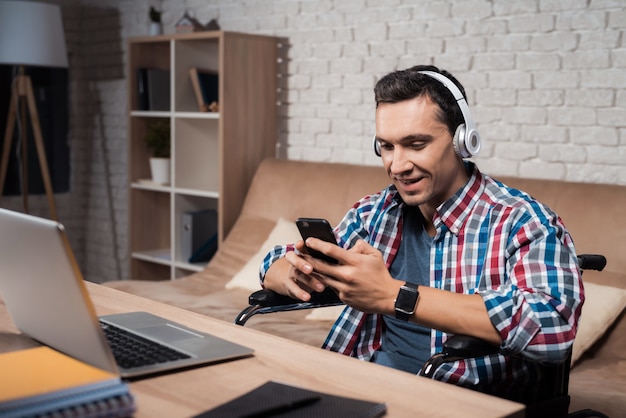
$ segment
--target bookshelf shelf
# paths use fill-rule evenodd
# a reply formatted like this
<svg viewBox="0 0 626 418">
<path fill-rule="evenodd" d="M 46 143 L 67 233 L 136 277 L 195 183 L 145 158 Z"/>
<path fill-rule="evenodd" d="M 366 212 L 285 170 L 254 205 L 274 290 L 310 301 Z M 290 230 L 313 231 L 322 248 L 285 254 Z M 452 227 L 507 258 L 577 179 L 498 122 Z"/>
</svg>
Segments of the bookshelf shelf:
<svg viewBox="0 0 626 418">
<path fill-rule="evenodd" d="M 174 112 L 174 117 L 180 118 L 201 119 L 213 119 L 217 120 L 220 118 L 220 114 L 216 112 Z"/>
<path fill-rule="evenodd" d="M 141 252 L 136 252 L 132 253 L 132 258 L 136 259 L 156 263 L 165 265 L 169 265 L 171 262 L 171 251 L 169 247 L 164 249 L 159 249 L 149 250 Z"/>
<path fill-rule="evenodd" d="M 173 279 L 202 269 L 206 263 L 187 263 L 181 252 L 182 229 L 181 220 L 185 212 L 212 209 L 217 211 L 218 244 L 226 237 L 238 216 L 250 182 L 261 160 L 275 156 L 277 131 L 276 118 L 277 64 L 279 39 L 274 37 L 221 31 L 133 38 L 128 40 L 129 166 L 129 200 L 130 278 L 156 280 Z M 155 118 L 164 118 L 170 121 L 171 136 L 170 183 L 165 185 L 150 182 L 149 153 L 143 141 L 148 123 Z M 219 76 L 219 112 L 200 112 L 189 73 L 193 67 L 211 70 Z M 140 70 L 151 69 L 169 72 L 169 110 L 145 110 L 146 98 L 138 94 L 140 85 L 146 86 Z"/>
<path fill-rule="evenodd" d="M 165 111 L 146 111 L 134 110 L 130 112 L 130 116 L 137 117 L 158 118 L 168 118 L 171 116 L 171 112 Z"/>
</svg>

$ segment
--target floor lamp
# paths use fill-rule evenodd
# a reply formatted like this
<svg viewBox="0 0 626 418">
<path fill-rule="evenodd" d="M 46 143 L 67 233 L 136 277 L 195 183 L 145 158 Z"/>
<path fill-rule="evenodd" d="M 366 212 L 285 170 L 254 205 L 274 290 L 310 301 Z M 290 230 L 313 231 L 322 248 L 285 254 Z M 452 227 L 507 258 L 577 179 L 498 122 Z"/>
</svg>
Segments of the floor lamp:
<svg viewBox="0 0 626 418">
<path fill-rule="evenodd" d="M 0 1 L 0 64 L 8 64 L 16 66 L 17 70 L 12 83 L 10 102 L 0 164 L 0 198 L 2 197 L 15 125 L 19 118 L 20 125 L 22 166 L 22 195 L 24 210 L 28 214 L 27 142 L 26 129 L 27 112 L 30 120 L 41 172 L 51 214 L 51 218 L 57 220 L 57 214 L 37 109 L 30 77 L 25 72 L 25 66 L 68 67 L 68 63 L 61 14 L 59 6 L 50 4 L 20 1 Z"/>
</svg>

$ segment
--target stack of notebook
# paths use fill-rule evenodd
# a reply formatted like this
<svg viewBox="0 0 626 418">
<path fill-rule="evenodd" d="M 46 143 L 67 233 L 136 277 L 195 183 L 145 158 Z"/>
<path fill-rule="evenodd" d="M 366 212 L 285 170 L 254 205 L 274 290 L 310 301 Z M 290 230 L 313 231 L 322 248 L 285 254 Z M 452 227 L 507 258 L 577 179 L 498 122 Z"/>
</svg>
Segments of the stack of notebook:
<svg viewBox="0 0 626 418">
<path fill-rule="evenodd" d="M 131 416 L 135 410 L 134 400 L 127 385 L 115 374 L 86 364 L 65 355 L 48 347 L 39 347 L 0 354 L 0 418 L 33 416 L 50 417 L 68 416 L 77 417 L 124 417 Z"/>
</svg>

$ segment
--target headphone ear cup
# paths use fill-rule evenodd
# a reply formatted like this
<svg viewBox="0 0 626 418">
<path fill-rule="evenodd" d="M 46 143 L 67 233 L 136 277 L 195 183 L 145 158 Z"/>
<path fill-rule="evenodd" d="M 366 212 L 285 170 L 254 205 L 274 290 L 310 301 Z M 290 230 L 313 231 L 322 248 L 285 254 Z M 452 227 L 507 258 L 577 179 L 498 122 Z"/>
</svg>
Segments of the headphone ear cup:
<svg viewBox="0 0 626 418">
<path fill-rule="evenodd" d="M 474 156 L 478 154 L 481 148 L 481 139 L 479 134 L 476 129 L 470 129 L 465 132 L 465 139 L 464 141 L 465 149 L 468 155 L 468 158 Z"/>
<path fill-rule="evenodd" d="M 459 157 L 464 159 L 477 155 L 481 148 L 481 141 L 480 136 L 477 130 L 473 129 L 467 130 L 466 124 L 462 124 L 457 127 L 453 140 L 453 146 L 456 153 Z"/>
<path fill-rule="evenodd" d="M 465 142 L 466 128 L 465 124 L 460 124 L 457 128 L 454 135 L 453 140 L 453 147 L 457 155 L 461 158 L 466 158 L 470 157 L 465 146 Z"/>
<path fill-rule="evenodd" d="M 379 142 L 377 141 L 375 137 L 374 138 L 373 143 L 374 151 L 376 156 L 381 157 L 381 151 Z"/>
</svg>

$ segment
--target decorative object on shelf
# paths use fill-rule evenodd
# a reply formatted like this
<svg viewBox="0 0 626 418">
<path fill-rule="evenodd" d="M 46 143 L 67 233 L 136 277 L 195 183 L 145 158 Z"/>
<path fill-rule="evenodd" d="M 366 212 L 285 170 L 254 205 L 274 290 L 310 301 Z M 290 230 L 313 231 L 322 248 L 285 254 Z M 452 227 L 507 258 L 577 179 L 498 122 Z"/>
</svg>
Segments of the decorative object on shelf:
<svg viewBox="0 0 626 418">
<path fill-rule="evenodd" d="M 188 33 L 204 31 L 215 31 L 220 30 L 220 26 L 215 18 L 210 20 L 205 26 L 200 21 L 190 14 L 189 10 L 186 10 L 183 16 L 179 19 L 175 25 L 175 31 L 177 34 L 182 33 Z"/>
<path fill-rule="evenodd" d="M 175 25 L 175 31 L 178 35 L 178 33 L 186 33 L 197 32 L 205 30 L 204 26 L 194 17 L 189 14 L 188 10 L 186 10 L 183 16 L 179 19 Z"/>
<path fill-rule="evenodd" d="M 150 23 L 149 32 L 150 35 L 159 35 L 163 34 L 163 28 L 161 18 L 162 11 L 159 11 L 154 8 L 154 6 L 151 6 L 149 12 Z"/>
<path fill-rule="evenodd" d="M 51 218 L 57 220 L 57 215 L 52 186 L 36 103 L 30 76 L 25 71 L 25 66 L 57 67 L 68 68 L 68 61 L 60 6 L 35 2 L 11 1 L 0 1 L 0 64 L 16 65 L 17 69 L 12 84 L 2 156 L 0 167 L 0 197 L 4 187 L 14 129 L 17 124 L 20 137 L 23 174 L 22 175 L 22 195 L 24 210 L 28 214 L 28 191 L 27 136 L 28 126 L 19 125 L 27 120 L 26 111 L 29 116 L 40 168 L 50 210 Z"/>
<path fill-rule="evenodd" d="M 152 180 L 153 182 L 161 185 L 170 183 L 170 123 L 169 119 L 156 119 L 148 123 L 145 139 L 146 145 L 151 152 L 150 165 Z"/>
<path fill-rule="evenodd" d="M 211 19 L 205 26 L 205 30 L 210 31 L 216 31 L 220 30 L 220 26 L 217 20 L 218 19 Z"/>
<path fill-rule="evenodd" d="M 200 112 L 219 112 L 219 107 L 218 103 L 219 97 L 219 78 L 217 72 L 211 70 L 192 67 L 189 71 L 190 78 L 198 106 Z"/>
</svg>

